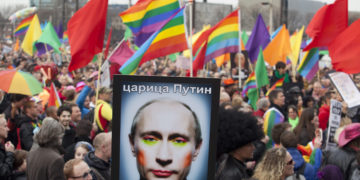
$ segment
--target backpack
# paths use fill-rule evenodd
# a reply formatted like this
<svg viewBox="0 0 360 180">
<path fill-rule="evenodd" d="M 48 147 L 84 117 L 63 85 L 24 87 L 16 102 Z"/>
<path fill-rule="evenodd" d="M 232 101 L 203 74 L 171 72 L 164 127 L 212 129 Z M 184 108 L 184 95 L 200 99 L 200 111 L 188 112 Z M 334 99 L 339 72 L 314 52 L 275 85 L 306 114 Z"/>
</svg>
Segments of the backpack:
<svg viewBox="0 0 360 180">
<path fill-rule="evenodd" d="M 296 171 L 295 172 L 292 176 L 287 177 L 285 180 L 306 180 L 306 177 L 305 179 L 304 174 L 306 166 L 307 163 L 305 161 L 300 168 Z"/>
</svg>

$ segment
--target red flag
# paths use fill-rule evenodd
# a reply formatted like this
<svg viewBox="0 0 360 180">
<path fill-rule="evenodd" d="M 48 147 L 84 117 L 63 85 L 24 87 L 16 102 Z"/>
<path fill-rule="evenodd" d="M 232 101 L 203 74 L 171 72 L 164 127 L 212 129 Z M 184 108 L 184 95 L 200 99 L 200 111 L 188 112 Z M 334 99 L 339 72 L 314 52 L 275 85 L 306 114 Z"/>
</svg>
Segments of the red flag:
<svg viewBox="0 0 360 180">
<path fill-rule="evenodd" d="M 110 31 L 108 37 L 108 38 L 105 51 L 104 56 L 105 60 L 106 59 L 108 54 L 110 42 L 111 40 L 112 31 L 112 27 L 111 26 Z"/>
<path fill-rule="evenodd" d="M 133 57 L 134 52 L 128 45 L 127 41 L 122 41 L 113 51 L 113 52 L 109 57 L 109 62 L 119 64 L 121 67 L 132 55 Z"/>
<path fill-rule="evenodd" d="M 349 27 L 339 35 L 335 39 L 335 40 L 331 42 L 328 48 L 330 56 L 332 60 L 333 67 L 335 70 L 345 72 L 350 74 L 355 73 L 360 73 L 360 63 L 359 59 L 360 55 L 360 18 Z"/>
<path fill-rule="evenodd" d="M 304 48 L 304 51 L 307 51 L 315 47 L 328 46 L 335 38 L 339 34 L 347 28 L 348 24 L 348 0 L 337 0 L 332 4 L 323 6 L 320 10 L 318 10 L 309 24 L 306 30 L 306 32 L 312 39 L 311 43 Z"/>
<path fill-rule="evenodd" d="M 54 84 L 55 83 L 51 83 L 50 95 L 49 97 L 48 104 L 49 108 L 50 106 L 54 106 L 58 107 L 61 106 L 61 101 L 59 97 L 57 90 L 56 92 L 56 88 Z"/>
<path fill-rule="evenodd" d="M 68 32 L 69 42 L 71 49 L 71 61 L 69 67 L 69 71 L 84 67 L 92 60 L 95 54 L 102 52 L 104 37 L 106 21 L 106 17 L 108 4 L 108 0 L 90 0 L 84 7 L 77 11 L 69 21 L 68 24 Z"/>
<path fill-rule="evenodd" d="M 204 64 L 204 60 L 206 55 L 207 43 L 207 42 L 202 46 L 204 47 L 201 47 L 200 51 L 197 55 L 194 61 L 193 62 L 193 76 L 197 76 L 197 72 L 198 70 L 203 68 Z"/>
</svg>

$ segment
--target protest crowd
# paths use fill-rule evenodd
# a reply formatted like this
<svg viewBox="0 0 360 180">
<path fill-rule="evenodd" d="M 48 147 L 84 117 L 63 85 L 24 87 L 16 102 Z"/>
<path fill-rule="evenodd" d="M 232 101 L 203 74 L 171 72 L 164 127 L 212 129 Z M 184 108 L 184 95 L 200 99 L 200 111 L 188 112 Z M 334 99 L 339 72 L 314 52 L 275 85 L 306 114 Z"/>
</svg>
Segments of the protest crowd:
<svg viewBox="0 0 360 180">
<path fill-rule="evenodd" d="M 271 180 L 297 179 L 318 180 L 351 180 L 360 179 L 360 108 L 349 106 L 331 79 L 331 74 L 338 71 L 331 67 L 315 68 L 315 72 L 311 74 L 314 67 L 308 67 L 303 63 L 276 57 L 271 63 L 267 58 L 280 44 L 271 44 L 287 31 L 284 26 L 274 39 L 264 44 L 250 37 L 244 44 L 247 48 L 240 53 L 229 51 L 220 60 L 214 58 L 201 65 L 194 63 L 194 76 L 204 78 L 221 78 L 216 145 L 216 164 L 215 179 L 223 180 L 242 179 Z M 113 94 L 112 83 L 105 85 L 100 82 L 102 71 L 97 62 L 109 61 L 110 83 L 116 74 L 128 74 L 126 61 L 119 62 L 113 59 L 136 56 L 133 51 L 136 43 L 134 38 L 130 38 L 120 45 L 114 44 L 99 51 L 105 51 L 108 57 L 96 55 L 94 59 L 90 58 L 85 64 L 79 65 L 74 62 L 75 57 L 72 42 L 76 41 L 76 32 L 69 32 L 69 41 L 64 37 L 62 32 L 60 52 L 57 57 L 51 54 L 56 54 L 56 48 L 50 45 L 42 54 L 39 50 L 33 53 L 32 46 L 29 54 L 26 47 L 11 37 L 2 38 L 0 42 L 0 85 L 0 112 L 0 179 L 8 180 L 73 179 L 91 179 L 106 180 L 111 179 L 112 143 L 112 131 L 113 111 Z M 179 54 L 167 54 L 147 60 L 136 66 L 134 75 L 146 76 L 188 77 L 190 72 L 185 69 L 183 59 L 186 55 L 183 48 Z M 320 60 L 319 49 L 312 46 L 303 57 L 304 61 Z M 360 74 L 348 73 L 356 88 L 360 90 Z M 117 49 L 126 45 L 127 54 L 116 54 Z M 335 115 L 341 120 L 335 126 L 332 121 Z M 199 43 L 194 43 L 194 47 L 198 46 L 199 50 L 203 50 Z M 262 52 L 260 45 L 270 47 Z M 257 42 L 257 51 L 247 49 L 254 47 Z M 97 0 L 92 0 L 93 3 L 102 3 Z M 125 24 L 126 18 L 121 15 Z M 333 109 L 340 110 L 336 114 Z M 42 89 L 36 89 L 38 84 Z M 307 72 L 301 71 L 308 68 Z M 201 35 L 199 39 L 205 38 Z"/>
</svg>

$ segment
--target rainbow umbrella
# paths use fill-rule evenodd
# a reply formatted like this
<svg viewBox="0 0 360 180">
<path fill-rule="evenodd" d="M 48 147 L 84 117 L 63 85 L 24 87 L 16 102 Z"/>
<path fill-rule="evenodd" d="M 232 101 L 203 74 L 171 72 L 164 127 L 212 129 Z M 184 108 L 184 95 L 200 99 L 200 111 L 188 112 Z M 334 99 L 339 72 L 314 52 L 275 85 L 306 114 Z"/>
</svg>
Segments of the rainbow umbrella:
<svg viewBox="0 0 360 180">
<path fill-rule="evenodd" d="M 38 94 L 43 91 L 42 85 L 41 84 L 34 76 L 29 73 L 21 71 L 11 70 L 5 70 L 0 72 L 0 89 L 7 92 L 8 93 L 13 93 L 27 95 L 32 96 Z"/>
</svg>

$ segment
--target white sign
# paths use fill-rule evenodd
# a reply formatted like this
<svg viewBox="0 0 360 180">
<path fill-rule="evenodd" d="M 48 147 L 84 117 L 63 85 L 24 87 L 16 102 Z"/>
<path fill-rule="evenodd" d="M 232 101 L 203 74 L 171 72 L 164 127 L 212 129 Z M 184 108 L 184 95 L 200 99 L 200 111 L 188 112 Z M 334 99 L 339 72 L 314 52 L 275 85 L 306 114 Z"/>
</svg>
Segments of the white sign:
<svg viewBox="0 0 360 180">
<path fill-rule="evenodd" d="M 110 86 L 111 81 L 110 78 L 110 69 L 109 71 L 110 66 L 108 60 L 106 60 L 102 66 L 101 69 L 101 73 L 100 78 L 101 86 L 99 87 L 105 87 L 109 88 Z"/>
<path fill-rule="evenodd" d="M 341 120 L 342 104 L 341 102 L 331 99 L 330 112 L 328 129 L 327 136 L 326 146 L 326 150 L 337 147 L 337 145 L 334 139 L 336 130 L 339 128 Z"/>
<path fill-rule="evenodd" d="M 344 100 L 347 104 L 349 108 L 352 108 L 360 105 L 360 93 L 359 91 L 352 80 L 349 76 L 349 75 L 343 72 L 336 72 L 329 74 L 329 75 L 333 83 L 337 89 Z"/>
</svg>

